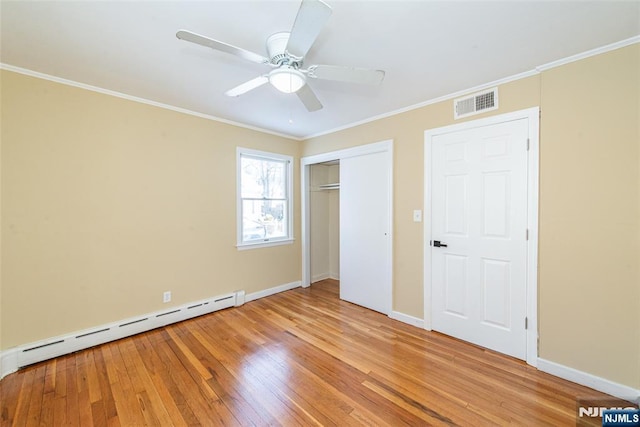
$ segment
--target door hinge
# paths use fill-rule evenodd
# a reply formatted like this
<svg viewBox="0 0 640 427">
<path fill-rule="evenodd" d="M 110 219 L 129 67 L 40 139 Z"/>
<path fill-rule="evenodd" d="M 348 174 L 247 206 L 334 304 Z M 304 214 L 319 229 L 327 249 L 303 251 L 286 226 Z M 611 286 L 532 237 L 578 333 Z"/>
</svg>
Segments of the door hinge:
<svg viewBox="0 0 640 427">
<path fill-rule="evenodd" d="M 528 328 L 528 317 L 525 317 L 525 330 L 529 329 Z"/>
<path fill-rule="evenodd" d="M 527 151 L 529 151 L 530 147 L 530 140 L 531 139 L 527 138 Z"/>
<path fill-rule="evenodd" d="M 530 230 L 526 229 L 526 239 L 528 242 L 529 238 L 529 231 Z"/>
</svg>

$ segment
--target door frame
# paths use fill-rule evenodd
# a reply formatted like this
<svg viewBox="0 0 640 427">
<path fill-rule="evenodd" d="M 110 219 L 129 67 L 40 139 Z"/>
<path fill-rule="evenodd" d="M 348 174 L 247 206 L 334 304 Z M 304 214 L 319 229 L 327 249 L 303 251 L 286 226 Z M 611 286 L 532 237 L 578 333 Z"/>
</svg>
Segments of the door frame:
<svg viewBox="0 0 640 427">
<path fill-rule="evenodd" d="M 393 252 L 393 140 L 386 140 L 378 142 L 320 154 L 302 157 L 300 161 L 301 167 L 301 236 L 302 258 L 302 287 L 309 287 L 311 283 L 310 259 L 311 255 L 310 242 L 310 199 L 309 195 L 310 165 L 381 152 L 388 152 L 389 181 L 388 210 L 389 225 L 388 223 L 389 237 L 386 252 L 388 267 L 385 287 L 389 302 L 389 315 L 393 306 L 392 302 Z"/>
<path fill-rule="evenodd" d="M 528 137 L 529 141 L 527 167 L 527 226 L 528 232 L 526 270 L 526 314 L 528 325 L 526 332 L 526 363 L 532 366 L 537 366 L 538 352 L 538 284 L 537 280 L 538 262 L 538 213 L 539 191 L 539 133 L 540 111 L 539 107 L 531 108 L 448 126 L 425 130 L 424 155 L 424 210 L 425 214 L 424 233 L 424 328 L 432 331 L 432 296 L 431 265 L 432 247 L 428 244 L 432 239 L 432 223 L 431 219 L 432 201 L 431 177 L 432 173 L 431 163 L 433 138 L 439 135 L 524 119 L 528 119 Z"/>
</svg>

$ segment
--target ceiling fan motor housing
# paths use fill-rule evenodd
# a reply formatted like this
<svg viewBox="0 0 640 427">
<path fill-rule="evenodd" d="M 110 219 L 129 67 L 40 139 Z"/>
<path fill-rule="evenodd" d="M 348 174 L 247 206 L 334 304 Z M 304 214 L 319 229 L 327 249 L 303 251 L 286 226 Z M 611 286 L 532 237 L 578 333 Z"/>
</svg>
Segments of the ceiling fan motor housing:
<svg viewBox="0 0 640 427">
<path fill-rule="evenodd" d="M 293 57 L 285 51 L 289 40 L 290 32 L 279 32 L 271 35 L 267 40 L 266 45 L 269 58 L 271 64 L 279 66 L 283 65 L 287 65 L 295 69 L 302 67 L 302 60 Z"/>
</svg>

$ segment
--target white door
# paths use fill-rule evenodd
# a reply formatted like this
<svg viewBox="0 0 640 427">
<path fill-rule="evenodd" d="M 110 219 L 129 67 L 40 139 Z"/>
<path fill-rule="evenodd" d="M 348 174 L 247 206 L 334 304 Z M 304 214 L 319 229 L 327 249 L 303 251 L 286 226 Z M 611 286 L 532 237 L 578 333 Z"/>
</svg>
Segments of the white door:
<svg viewBox="0 0 640 427">
<path fill-rule="evenodd" d="M 432 138 L 431 178 L 432 210 L 431 237 L 432 326 L 435 330 L 522 359 L 526 358 L 526 332 L 525 328 L 527 276 L 527 149 L 528 123 L 527 118 L 502 123 L 437 135 Z"/>
<path fill-rule="evenodd" d="M 386 151 L 340 159 L 340 298 L 345 300 L 386 314 L 390 312 L 391 305 L 390 212 L 390 152 Z"/>
</svg>

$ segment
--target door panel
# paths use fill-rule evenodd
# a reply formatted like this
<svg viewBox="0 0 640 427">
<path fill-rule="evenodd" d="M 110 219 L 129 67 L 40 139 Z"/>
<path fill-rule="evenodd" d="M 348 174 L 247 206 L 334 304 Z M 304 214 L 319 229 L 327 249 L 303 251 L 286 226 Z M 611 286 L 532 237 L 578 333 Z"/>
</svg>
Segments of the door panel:
<svg viewBox="0 0 640 427">
<path fill-rule="evenodd" d="M 486 238 L 492 237 L 497 238 L 509 238 L 509 200 L 510 174 L 507 172 L 483 173 L 483 187 L 484 197 L 482 198 L 483 208 L 483 236 Z"/>
<path fill-rule="evenodd" d="M 446 192 L 445 197 L 446 208 L 445 219 L 445 228 L 447 234 L 467 235 L 467 230 L 466 197 L 468 184 L 467 183 L 467 176 L 463 175 L 454 175 L 445 177 Z"/>
<path fill-rule="evenodd" d="M 511 297 L 510 292 L 511 286 L 510 263 L 502 260 L 485 259 L 482 260 L 483 264 L 482 298 L 483 306 L 483 322 L 509 329 L 511 321 Z"/>
<path fill-rule="evenodd" d="M 526 271 L 527 249 L 526 235 L 527 213 L 527 150 L 528 120 L 522 119 L 434 136 L 432 140 L 431 178 L 432 210 L 432 238 L 448 246 L 431 247 L 432 311 L 433 329 L 522 359 L 526 356 L 525 318 L 526 314 Z"/>
<path fill-rule="evenodd" d="M 467 298 L 467 257 L 456 255 L 447 254 L 445 257 L 445 266 L 446 270 L 445 277 L 446 306 L 445 308 L 447 313 L 457 315 L 467 318 L 467 307 L 468 303 Z"/>
<path fill-rule="evenodd" d="M 389 158 L 390 153 L 386 151 L 341 159 L 340 172 L 340 298 L 353 303 L 387 314 L 391 308 L 390 249 L 390 174 Z"/>
</svg>

